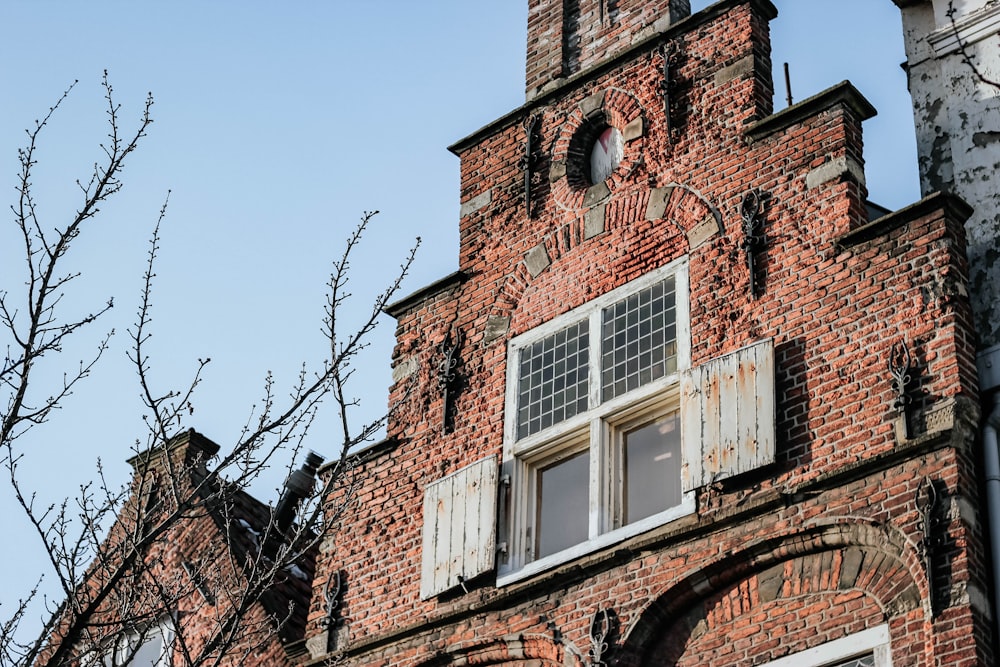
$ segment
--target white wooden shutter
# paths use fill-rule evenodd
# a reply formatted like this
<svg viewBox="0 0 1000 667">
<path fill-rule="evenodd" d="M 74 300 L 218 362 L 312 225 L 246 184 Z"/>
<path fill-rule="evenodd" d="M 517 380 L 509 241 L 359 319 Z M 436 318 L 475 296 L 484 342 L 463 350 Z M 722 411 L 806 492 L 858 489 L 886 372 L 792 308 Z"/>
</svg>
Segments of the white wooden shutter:
<svg viewBox="0 0 1000 667">
<path fill-rule="evenodd" d="M 487 457 L 427 486 L 424 492 L 421 597 L 425 599 L 441 593 L 493 568 L 495 555 L 495 543 L 496 503 L 498 471 L 496 457 Z"/>
<path fill-rule="evenodd" d="M 775 455 L 775 393 L 773 340 L 767 339 L 705 363 L 682 374 L 680 387 L 682 431 L 682 488 L 686 491 L 772 463 Z"/>
</svg>

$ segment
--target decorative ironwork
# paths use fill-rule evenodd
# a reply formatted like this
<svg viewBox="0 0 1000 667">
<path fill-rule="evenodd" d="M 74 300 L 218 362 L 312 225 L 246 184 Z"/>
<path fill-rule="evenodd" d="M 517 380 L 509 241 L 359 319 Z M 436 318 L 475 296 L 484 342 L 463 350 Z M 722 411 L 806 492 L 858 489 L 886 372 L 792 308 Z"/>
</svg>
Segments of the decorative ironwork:
<svg viewBox="0 0 1000 667">
<path fill-rule="evenodd" d="M 910 353 L 907 344 L 903 341 L 898 343 L 894 343 L 890 349 L 887 361 L 887 369 L 892 379 L 892 388 L 896 396 L 891 406 L 899 411 L 900 416 L 897 433 L 904 440 L 910 438 L 907 409 L 910 399 L 907 390 L 911 380 L 910 374 L 912 362 Z"/>
<path fill-rule="evenodd" d="M 201 568 L 185 560 L 182 563 L 182 567 L 188 575 L 205 602 L 210 605 L 215 605 L 215 596 L 207 584 L 203 572 Z"/>
<path fill-rule="evenodd" d="M 543 615 L 540 620 L 545 622 L 547 628 L 550 632 L 554 643 L 564 646 L 568 653 L 572 654 L 580 665 L 587 667 L 607 667 L 615 662 L 614 654 L 620 626 L 618 617 L 613 609 L 598 609 L 592 620 L 588 639 L 592 647 L 585 654 L 577 647 L 575 643 L 565 636 L 555 622 Z"/>
<path fill-rule="evenodd" d="M 445 434 L 449 432 L 452 426 L 453 414 L 453 402 L 461 379 L 457 370 L 460 362 L 458 352 L 464 340 L 464 336 L 461 330 L 457 330 L 453 342 L 450 330 L 440 347 L 443 359 L 439 366 L 438 385 L 441 390 L 443 399 L 442 416 L 442 433 Z"/>
<path fill-rule="evenodd" d="M 532 115 L 524 122 L 525 138 L 525 145 L 524 154 L 520 161 L 520 165 L 524 173 L 524 204 L 527 217 L 532 218 L 531 195 L 531 187 L 533 163 L 534 143 L 534 136 L 539 120 L 539 115 Z"/>
<path fill-rule="evenodd" d="M 936 612 L 940 597 L 938 592 L 939 588 L 935 583 L 937 555 L 946 544 L 946 538 L 942 532 L 942 527 L 946 522 L 946 508 L 943 502 L 947 490 L 942 482 L 926 478 L 917 491 L 915 500 L 922 519 L 923 536 L 920 543 L 930 595 L 932 610 Z"/>
<path fill-rule="evenodd" d="M 337 636 L 335 630 L 340 620 L 339 615 L 345 589 L 346 573 L 336 570 L 329 575 L 322 589 L 322 594 L 324 615 L 320 622 L 320 626 L 327 630 L 327 652 L 337 649 Z"/>
<path fill-rule="evenodd" d="M 662 57 L 662 79 L 660 84 L 665 122 L 665 133 L 668 144 L 672 144 L 672 126 L 670 108 L 670 94 L 671 90 L 670 81 L 670 62 L 671 49 L 669 44 L 665 44 L 660 50 Z"/>
<path fill-rule="evenodd" d="M 590 667 L 606 667 L 605 658 L 609 652 L 613 635 L 615 631 L 615 625 L 616 617 L 611 610 L 599 609 L 595 614 L 591 624 L 590 633 L 591 648 L 589 652 Z"/>
<path fill-rule="evenodd" d="M 340 570 L 331 573 L 323 587 L 322 594 L 324 602 L 324 610 L 325 614 L 320 622 L 323 627 L 330 628 L 337 624 L 337 615 L 341 602 L 341 598 L 343 590 L 343 582 Z"/>
<path fill-rule="evenodd" d="M 911 356 L 905 341 L 892 344 L 887 363 L 888 370 L 892 378 L 892 387 L 896 394 L 893 406 L 904 413 L 910 401 L 907 391 L 911 378 L 910 372 L 911 366 Z"/>
<path fill-rule="evenodd" d="M 744 251 L 749 275 L 749 289 L 751 298 L 756 299 L 759 295 L 755 254 L 765 248 L 766 240 L 764 232 L 764 208 L 767 195 L 757 190 L 751 190 L 745 194 L 741 202 L 740 213 L 743 220 L 742 224 L 743 238 L 742 247 Z"/>
</svg>

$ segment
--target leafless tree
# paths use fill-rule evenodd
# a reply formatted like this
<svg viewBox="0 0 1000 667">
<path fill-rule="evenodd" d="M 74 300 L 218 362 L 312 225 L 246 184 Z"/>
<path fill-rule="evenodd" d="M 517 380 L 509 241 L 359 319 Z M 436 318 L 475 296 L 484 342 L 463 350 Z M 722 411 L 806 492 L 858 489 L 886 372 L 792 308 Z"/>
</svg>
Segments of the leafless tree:
<svg viewBox="0 0 1000 667">
<path fill-rule="evenodd" d="M 75 239 L 86 233 L 102 204 L 121 190 L 124 165 L 151 128 L 153 99 L 149 96 L 136 124 L 127 131 L 106 72 L 103 81 L 109 131 L 100 159 L 87 179 L 79 181 L 81 204 L 69 221 L 52 226 L 42 220 L 32 186 L 39 143 L 73 85 L 28 133 L 26 145 L 19 153 L 20 167 L 16 200 L 11 207 L 25 262 L 16 285 L 0 285 L 0 313 L 5 351 L 0 376 L 4 401 L 0 431 L 0 449 L 8 483 L 25 520 L 45 549 L 47 576 L 55 578 L 65 602 L 54 608 L 38 634 L 24 640 L 22 627 L 43 604 L 37 583 L 15 605 L 0 607 L 0 665 L 120 665 L 160 648 L 159 635 L 168 635 L 175 665 L 244 664 L 245 658 L 263 651 L 304 612 L 288 605 L 290 587 L 306 585 L 316 550 L 337 510 L 319 502 L 332 494 L 349 500 L 352 486 L 350 450 L 379 431 L 385 418 L 353 427 L 348 415 L 355 402 L 348 389 L 357 357 L 374 329 L 380 312 L 397 292 L 413 261 L 416 244 L 357 326 L 345 332 L 339 316 L 349 301 L 350 261 L 375 213 L 365 213 L 333 266 L 323 323 L 329 350 L 319 368 L 303 368 L 286 398 L 268 375 L 260 404 L 253 410 L 236 443 L 227 452 L 177 447 L 176 425 L 182 422 L 207 360 L 199 360 L 192 381 L 181 390 L 157 391 L 150 378 L 152 363 L 146 347 L 150 336 L 154 269 L 166 203 L 152 234 L 136 323 L 130 330 L 131 354 L 147 413 L 145 438 L 137 440 L 131 461 L 136 472 L 130 484 L 115 485 L 98 466 L 92 481 L 58 505 L 41 505 L 18 473 L 30 431 L 51 419 L 59 405 L 89 377 L 108 348 L 109 333 L 95 335 L 93 356 L 77 364 L 60 358 L 69 338 L 90 335 L 113 305 L 109 300 L 81 317 L 68 316 L 63 297 L 67 284 L 86 278 L 64 268 Z M 338 415 L 339 451 L 317 486 L 299 479 L 298 495 L 273 510 L 251 500 L 244 490 L 266 467 L 291 464 L 303 450 L 313 421 L 324 399 Z M 208 525 L 227 539 L 204 545 L 197 558 L 177 562 L 178 545 L 197 536 Z M 41 361 L 63 367 L 63 380 L 56 386 L 41 386 L 36 371 Z M 311 473 L 318 461 L 307 457 L 306 466 Z"/>
</svg>

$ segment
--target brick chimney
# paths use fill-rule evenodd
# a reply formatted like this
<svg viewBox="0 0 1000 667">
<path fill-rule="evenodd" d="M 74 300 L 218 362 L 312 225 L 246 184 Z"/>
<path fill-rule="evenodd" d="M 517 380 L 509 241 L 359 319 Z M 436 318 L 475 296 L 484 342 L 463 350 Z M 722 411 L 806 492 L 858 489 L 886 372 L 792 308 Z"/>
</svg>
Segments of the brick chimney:
<svg viewBox="0 0 1000 667">
<path fill-rule="evenodd" d="M 173 471 L 195 468 L 204 472 L 206 462 L 218 453 L 219 445 L 192 429 L 173 435 L 166 443 L 158 445 L 137 454 L 126 461 L 132 466 L 137 478 L 155 471 L 168 470 L 167 461 Z"/>
<path fill-rule="evenodd" d="M 558 86 L 561 82 L 614 56 L 636 43 L 662 31 L 690 14 L 690 0 L 529 0 L 526 70 L 526 97 L 529 101 L 538 95 Z"/>
<path fill-rule="evenodd" d="M 317 469 L 323 462 L 323 458 L 315 452 L 309 452 L 303 465 L 292 473 L 285 482 L 284 489 L 275 510 L 275 524 L 280 532 L 284 533 L 292 523 L 297 509 L 301 501 L 312 493 L 315 482 Z"/>
</svg>

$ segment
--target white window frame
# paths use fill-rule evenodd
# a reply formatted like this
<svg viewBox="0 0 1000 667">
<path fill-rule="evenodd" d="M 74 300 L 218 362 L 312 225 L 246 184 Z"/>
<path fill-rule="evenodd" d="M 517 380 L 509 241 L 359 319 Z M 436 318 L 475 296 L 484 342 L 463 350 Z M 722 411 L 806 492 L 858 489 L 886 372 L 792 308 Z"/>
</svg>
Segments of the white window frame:
<svg viewBox="0 0 1000 667">
<path fill-rule="evenodd" d="M 892 667 L 889 628 L 886 623 L 824 644 L 813 648 L 766 663 L 760 667 L 827 667 L 840 664 L 847 660 L 863 657 L 869 654 L 873 654 L 875 667 Z"/>
<path fill-rule="evenodd" d="M 125 632 L 111 645 L 107 647 L 103 653 L 88 664 L 94 667 L 102 667 L 106 665 L 113 665 L 117 667 L 147 667 L 147 665 L 135 663 L 128 657 L 142 645 L 155 636 L 160 637 L 160 654 L 151 667 L 171 667 L 174 635 L 173 619 L 167 618 L 150 625 L 141 631 L 130 630 Z M 142 644 L 134 643 L 141 640 Z"/>
<path fill-rule="evenodd" d="M 509 514 L 504 528 L 507 532 L 506 558 L 499 563 L 497 585 L 501 587 L 695 512 L 695 495 L 693 491 L 682 493 L 680 504 L 630 524 L 620 525 L 620 476 L 617 446 L 612 441 L 615 430 L 621 424 L 648 417 L 655 418 L 680 408 L 680 374 L 690 368 L 690 326 L 688 266 L 687 257 L 682 257 L 512 339 L 508 345 L 505 408 L 504 473 L 510 480 Z M 604 308 L 671 276 L 674 280 L 675 299 L 676 371 L 602 403 L 599 364 L 601 357 L 601 313 Z M 589 323 L 589 410 L 517 440 L 517 417 L 520 350 L 585 318 Z M 537 559 L 533 558 L 534 475 L 541 464 L 558 458 L 561 453 L 581 451 L 589 448 L 588 521 L 588 540 Z"/>
</svg>

